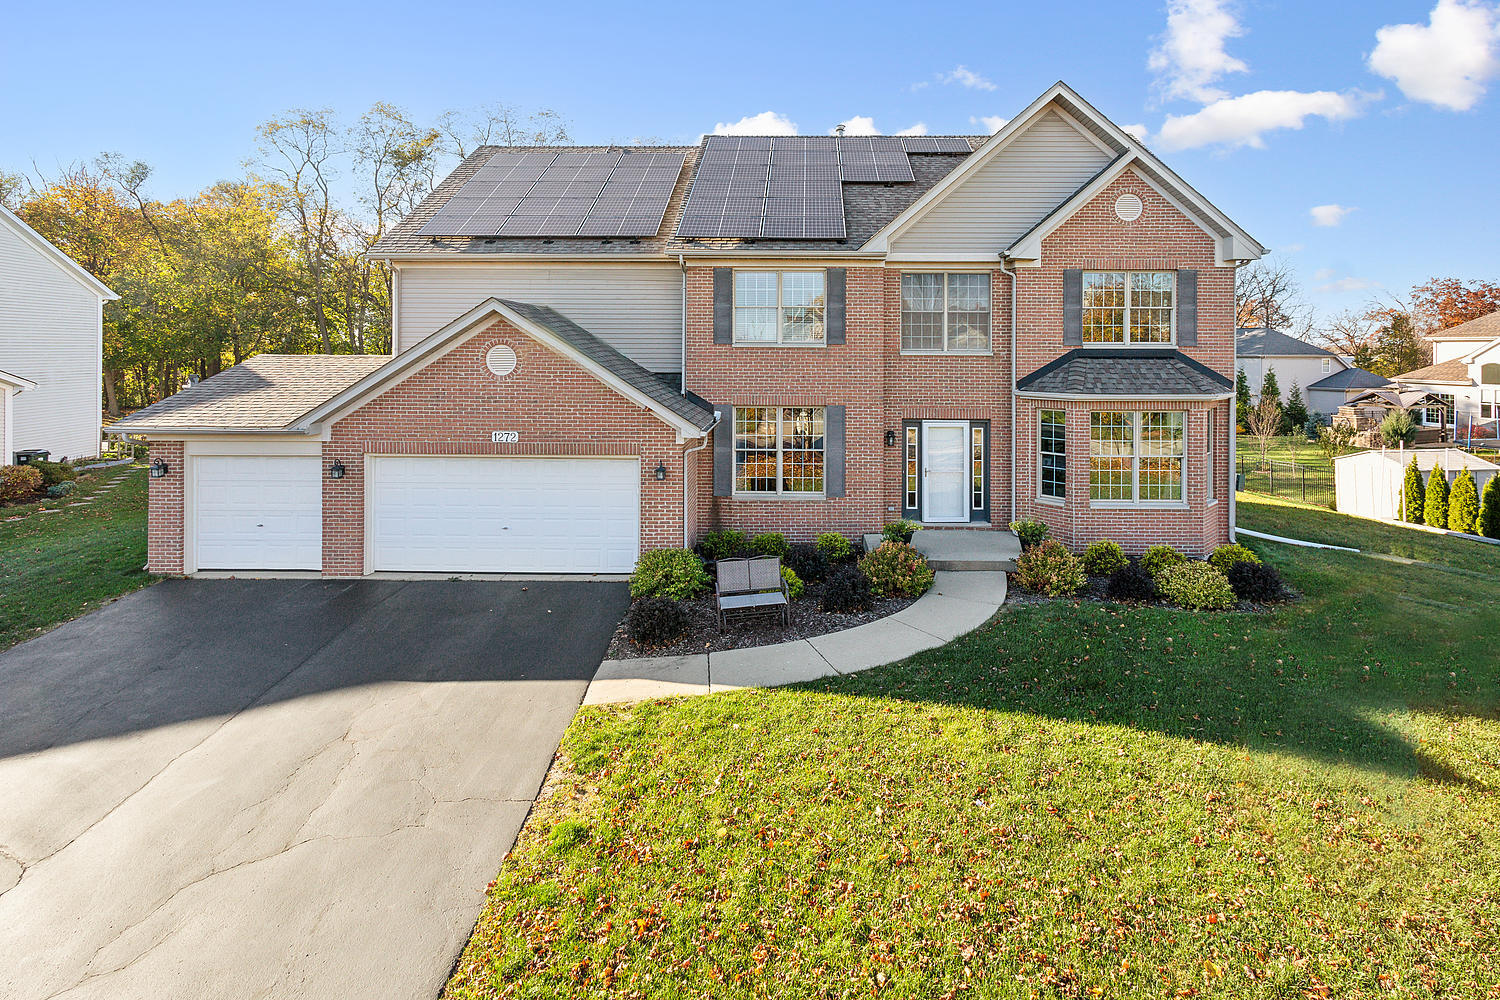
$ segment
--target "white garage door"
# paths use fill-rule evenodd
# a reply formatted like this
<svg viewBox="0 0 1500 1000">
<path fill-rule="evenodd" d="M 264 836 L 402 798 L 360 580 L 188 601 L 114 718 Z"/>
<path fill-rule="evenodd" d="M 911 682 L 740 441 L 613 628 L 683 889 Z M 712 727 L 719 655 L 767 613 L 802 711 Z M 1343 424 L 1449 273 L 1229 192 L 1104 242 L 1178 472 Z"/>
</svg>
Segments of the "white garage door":
<svg viewBox="0 0 1500 1000">
<path fill-rule="evenodd" d="M 190 459 L 194 469 L 195 559 L 198 569 L 296 569 L 317 570 L 321 568 L 322 521 L 321 459 L 317 457 L 202 456 Z"/>
<path fill-rule="evenodd" d="M 527 459 L 456 457 L 377 457 L 372 459 L 369 511 L 373 570 L 428 572 L 626 573 L 633 569 L 639 552 L 639 465 L 635 459 Z"/>
</svg>

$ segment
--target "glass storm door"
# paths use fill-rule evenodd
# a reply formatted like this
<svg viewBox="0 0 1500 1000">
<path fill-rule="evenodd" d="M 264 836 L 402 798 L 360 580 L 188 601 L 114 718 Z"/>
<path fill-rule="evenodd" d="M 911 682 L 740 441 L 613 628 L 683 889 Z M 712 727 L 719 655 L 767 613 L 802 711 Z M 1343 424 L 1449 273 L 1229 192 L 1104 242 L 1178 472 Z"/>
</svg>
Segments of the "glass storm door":
<svg viewBox="0 0 1500 1000">
<path fill-rule="evenodd" d="M 930 421 L 923 424 L 923 498 L 922 519 L 927 522 L 967 522 L 970 518 L 968 479 L 968 423 L 963 421 Z"/>
</svg>

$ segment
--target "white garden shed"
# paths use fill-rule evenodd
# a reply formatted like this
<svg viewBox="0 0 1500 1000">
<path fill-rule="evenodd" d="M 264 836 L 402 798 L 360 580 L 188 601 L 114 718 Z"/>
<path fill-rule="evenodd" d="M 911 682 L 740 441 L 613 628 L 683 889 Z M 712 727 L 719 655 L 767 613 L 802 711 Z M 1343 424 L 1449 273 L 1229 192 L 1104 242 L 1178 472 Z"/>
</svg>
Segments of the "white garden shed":
<svg viewBox="0 0 1500 1000">
<path fill-rule="evenodd" d="M 1433 468 L 1442 468 L 1450 485 L 1463 468 L 1469 469 L 1481 494 L 1489 479 L 1500 472 L 1500 466 L 1456 448 L 1418 448 L 1373 450 L 1338 456 L 1334 461 L 1336 500 L 1338 512 L 1386 520 L 1403 520 L 1402 499 L 1405 470 L 1414 456 L 1425 484 Z"/>
</svg>

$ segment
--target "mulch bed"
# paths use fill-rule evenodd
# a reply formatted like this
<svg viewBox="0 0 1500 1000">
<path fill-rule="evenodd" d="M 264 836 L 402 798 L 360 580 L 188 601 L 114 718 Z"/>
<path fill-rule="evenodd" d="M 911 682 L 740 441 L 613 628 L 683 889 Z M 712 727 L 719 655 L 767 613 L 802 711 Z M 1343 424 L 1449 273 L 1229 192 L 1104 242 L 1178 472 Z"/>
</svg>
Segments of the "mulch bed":
<svg viewBox="0 0 1500 1000">
<path fill-rule="evenodd" d="M 1027 590 L 1017 580 L 1016 573 L 1007 573 L 1007 592 L 1006 605 L 1033 605 L 1049 603 L 1055 601 L 1079 601 L 1084 600 L 1105 603 L 1125 603 L 1131 606 L 1174 608 L 1185 610 L 1160 599 L 1145 605 L 1138 602 L 1117 602 L 1108 596 L 1109 576 L 1089 576 L 1086 588 L 1077 594 L 1067 597 L 1053 597 Z M 1283 605 L 1300 599 L 1301 594 L 1287 586 L 1287 600 L 1273 603 L 1256 603 L 1244 600 L 1237 601 L 1235 606 L 1225 610 L 1252 613 L 1267 613 Z"/>
<path fill-rule="evenodd" d="M 791 627 L 783 627 L 779 615 L 742 613 L 730 616 L 728 629 L 719 629 L 715 599 L 711 596 L 681 603 L 689 618 L 689 628 L 677 642 L 667 646 L 649 648 L 638 646 L 626 636 L 623 623 L 616 629 L 607 654 L 608 659 L 687 655 L 760 646 L 815 637 L 868 623 L 898 612 L 914 603 L 915 599 L 902 597 L 874 598 L 864 611 L 852 613 L 831 613 L 820 610 L 821 584 L 809 584 L 801 598 L 791 603 Z"/>
</svg>

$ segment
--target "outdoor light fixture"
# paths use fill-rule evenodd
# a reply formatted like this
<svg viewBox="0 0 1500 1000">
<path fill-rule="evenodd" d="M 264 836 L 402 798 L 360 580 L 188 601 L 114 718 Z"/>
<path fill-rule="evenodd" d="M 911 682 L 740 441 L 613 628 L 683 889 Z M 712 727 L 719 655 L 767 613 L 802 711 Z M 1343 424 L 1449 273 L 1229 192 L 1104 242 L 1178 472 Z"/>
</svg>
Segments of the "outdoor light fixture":
<svg viewBox="0 0 1500 1000">
<path fill-rule="evenodd" d="M 344 465 L 336 459 L 329 468 L 329 476 L 333 479 L 340 479 L 344 477 L 346 470 Z"/>
<path fill-rule="evenodd" d="M 655 478 L 659 481 L 663 481 L 667 478 L 668 470 L 662 462 L 659 462 L 654 470 Z"/>
<path fill-rule="evenodd" d="M 887 430 L 885 433 L 885 443 L 886 447 L 894 447 L 896 443 L 897 437 L 895 430 Z"/>
<path fill-rule="evenodd" d="M 149 467 L 149 474 L 151 478 L 163 478 L 169 473 L 169 465 L 163 460 L 159 458 L 152 461 Z"/>
</svg>

